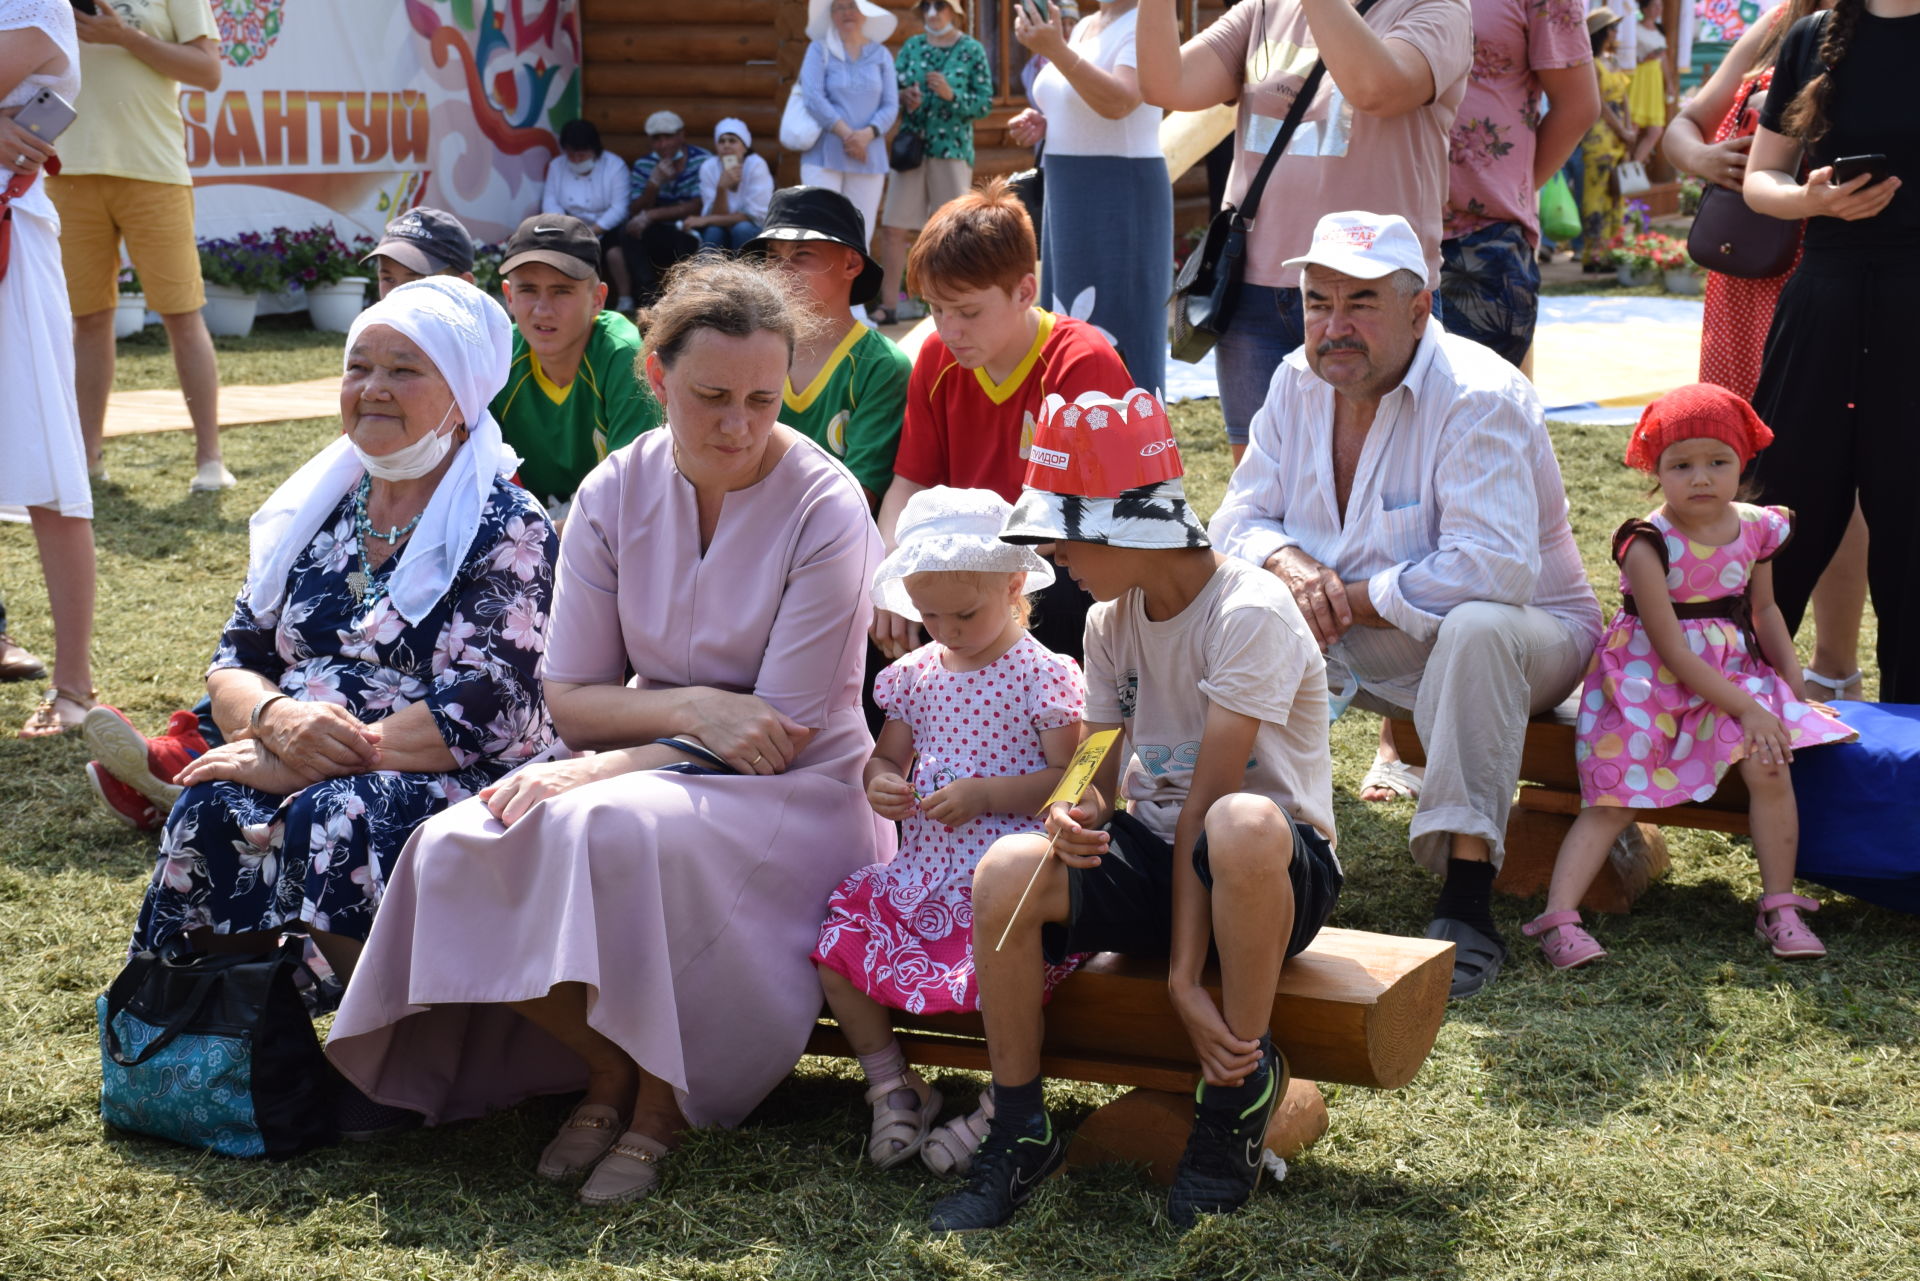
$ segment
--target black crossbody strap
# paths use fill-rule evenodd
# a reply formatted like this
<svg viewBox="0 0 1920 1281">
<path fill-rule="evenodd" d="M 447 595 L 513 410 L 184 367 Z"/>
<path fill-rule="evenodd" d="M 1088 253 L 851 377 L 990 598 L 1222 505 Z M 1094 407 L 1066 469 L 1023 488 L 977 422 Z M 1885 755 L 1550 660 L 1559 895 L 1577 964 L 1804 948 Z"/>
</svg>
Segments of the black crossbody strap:
<svg viewBox="0 0 1920 1281">
<path fill-rule="evenodd" d="M 1286 149 L 1317 92 L 1326 70 L 1324 60 L 1317 60 L 1290 106 L 1289 111 L 1236 211 L 1236 223 L 1243 231 L 1251 228 L 1259 202 L 1278 159 Z M 1354 11 L 1363 18 L 1376 0 L 1360 0 Z M 1264 22 L 1256 37 L 1264 36 Z"/>
</svg>

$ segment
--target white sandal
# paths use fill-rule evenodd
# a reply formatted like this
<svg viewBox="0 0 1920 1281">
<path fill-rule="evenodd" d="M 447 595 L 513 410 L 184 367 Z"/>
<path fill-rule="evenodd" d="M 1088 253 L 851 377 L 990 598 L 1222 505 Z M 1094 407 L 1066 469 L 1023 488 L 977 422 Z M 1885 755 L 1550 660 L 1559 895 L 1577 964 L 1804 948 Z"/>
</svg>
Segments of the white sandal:
<svg viewBox="0 0 1920 1281">
<path fill-rule="evenodd" d="M 1821 674 L 1808 667 L 1802 670 L 1803 680 L 1807 683 L 1816 685 L 1828 691 L 1831 698 L 1841 700 L 1858 699 L 1863 692 L 1863 671 L 1857 670 L 1845 677 L 1832 677 Z M 1849 687 L 1859 687 L 1853 695 L 1846 694 Z"/>
<path fill-rule="evenodd" d="M 969 1174 L 972 1157 L 988 1130 L 993 1114 L 991 1090 L 979 1095 L 979 1105 L 972 1113 L 952 1119 L 930 1133 L 921 1147 L 920 1154 L 923 1164 L 934 1174 L 943 1177 L 960 1178 Z"/>
<path fill-rule="evenodd" d="M 1397 798 L 1415 800 L 1419 799 L 1424 779 L 1424 768 L 1411 766 L 1400 760 L 1387 760 L 1377 755 L 1361 781 L 1360 788 L 1362 792 L 1373 789 L 1390 791 Z"/>
<path fill-rule="evenodd" d="M 909 1069 L 871 1085 L 864 1095 L 873 1112 L 866 1153 L 878 1169 L 886 1170 L 898 1166 L 919 1152 L 944 1103 L 941 1093 Z M 918 1108 L 897 1108 L 890 1105 L 889 1096 L 901 1090 L 911 1091 L 921 1098 Z"/>
</svg>

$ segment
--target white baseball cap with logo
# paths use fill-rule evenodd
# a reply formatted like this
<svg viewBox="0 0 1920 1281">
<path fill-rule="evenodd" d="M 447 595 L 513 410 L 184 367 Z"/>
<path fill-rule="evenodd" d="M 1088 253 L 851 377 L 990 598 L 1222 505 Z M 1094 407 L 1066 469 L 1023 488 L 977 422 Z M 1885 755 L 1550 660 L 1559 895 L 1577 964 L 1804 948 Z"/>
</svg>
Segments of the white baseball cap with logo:
<svg viewBox="0 0 1920 1281">
<path fill-rule="evenodd" d="M 1282 265 L 1289 268 L 1317 265 L 1360 279 L 1378 279 L 1400 270 L 1411 271 L 1431 288 L 1426 252 L 1407 220 L 1397 215 L 1381 215 L 1363 211 L 1350 211 L 1325 214 L 1315 226 L 1311 248 L 1306 254 L 1288 260 Z"/>
</svg>

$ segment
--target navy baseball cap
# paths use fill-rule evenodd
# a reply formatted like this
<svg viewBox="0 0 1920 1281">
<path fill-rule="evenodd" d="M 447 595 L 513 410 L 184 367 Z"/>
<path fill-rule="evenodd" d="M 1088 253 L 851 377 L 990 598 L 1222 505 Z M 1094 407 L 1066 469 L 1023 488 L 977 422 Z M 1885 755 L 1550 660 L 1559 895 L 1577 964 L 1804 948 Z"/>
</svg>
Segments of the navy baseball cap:
<svg viewBox="0 0 1920 1281">
<path fill-rule="evenodd" d="M 472 238 L 462 223 L 449 212 L 422 207 L 409 210 L 387 224 L 380 242 L 361 262 L 367 263 L 380 256 L 389 257 L 422 276 L 445 272 L 464 273 L 472 270 L 475 254 Z"/>
</svg>

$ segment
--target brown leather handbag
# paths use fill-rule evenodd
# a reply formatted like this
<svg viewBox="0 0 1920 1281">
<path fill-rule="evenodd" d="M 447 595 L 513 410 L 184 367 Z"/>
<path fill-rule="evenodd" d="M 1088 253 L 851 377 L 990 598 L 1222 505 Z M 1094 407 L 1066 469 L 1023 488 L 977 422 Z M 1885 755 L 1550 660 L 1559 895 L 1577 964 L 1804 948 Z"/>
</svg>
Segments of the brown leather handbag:
<svg viewBox="0 0 1920 1281">
<path fill-rule="evenodd" d="M 1740 192 L 1711 184 L 1705 189 L 1687 240 L 1688 253 L 1695 262 L 1711 271 L 1738 278 L 1759 279 L 1782 275 L 1792 268 L 1802 234 L 1802 223 L 1774 218 L 1749 208 Z"/>
</svg>

